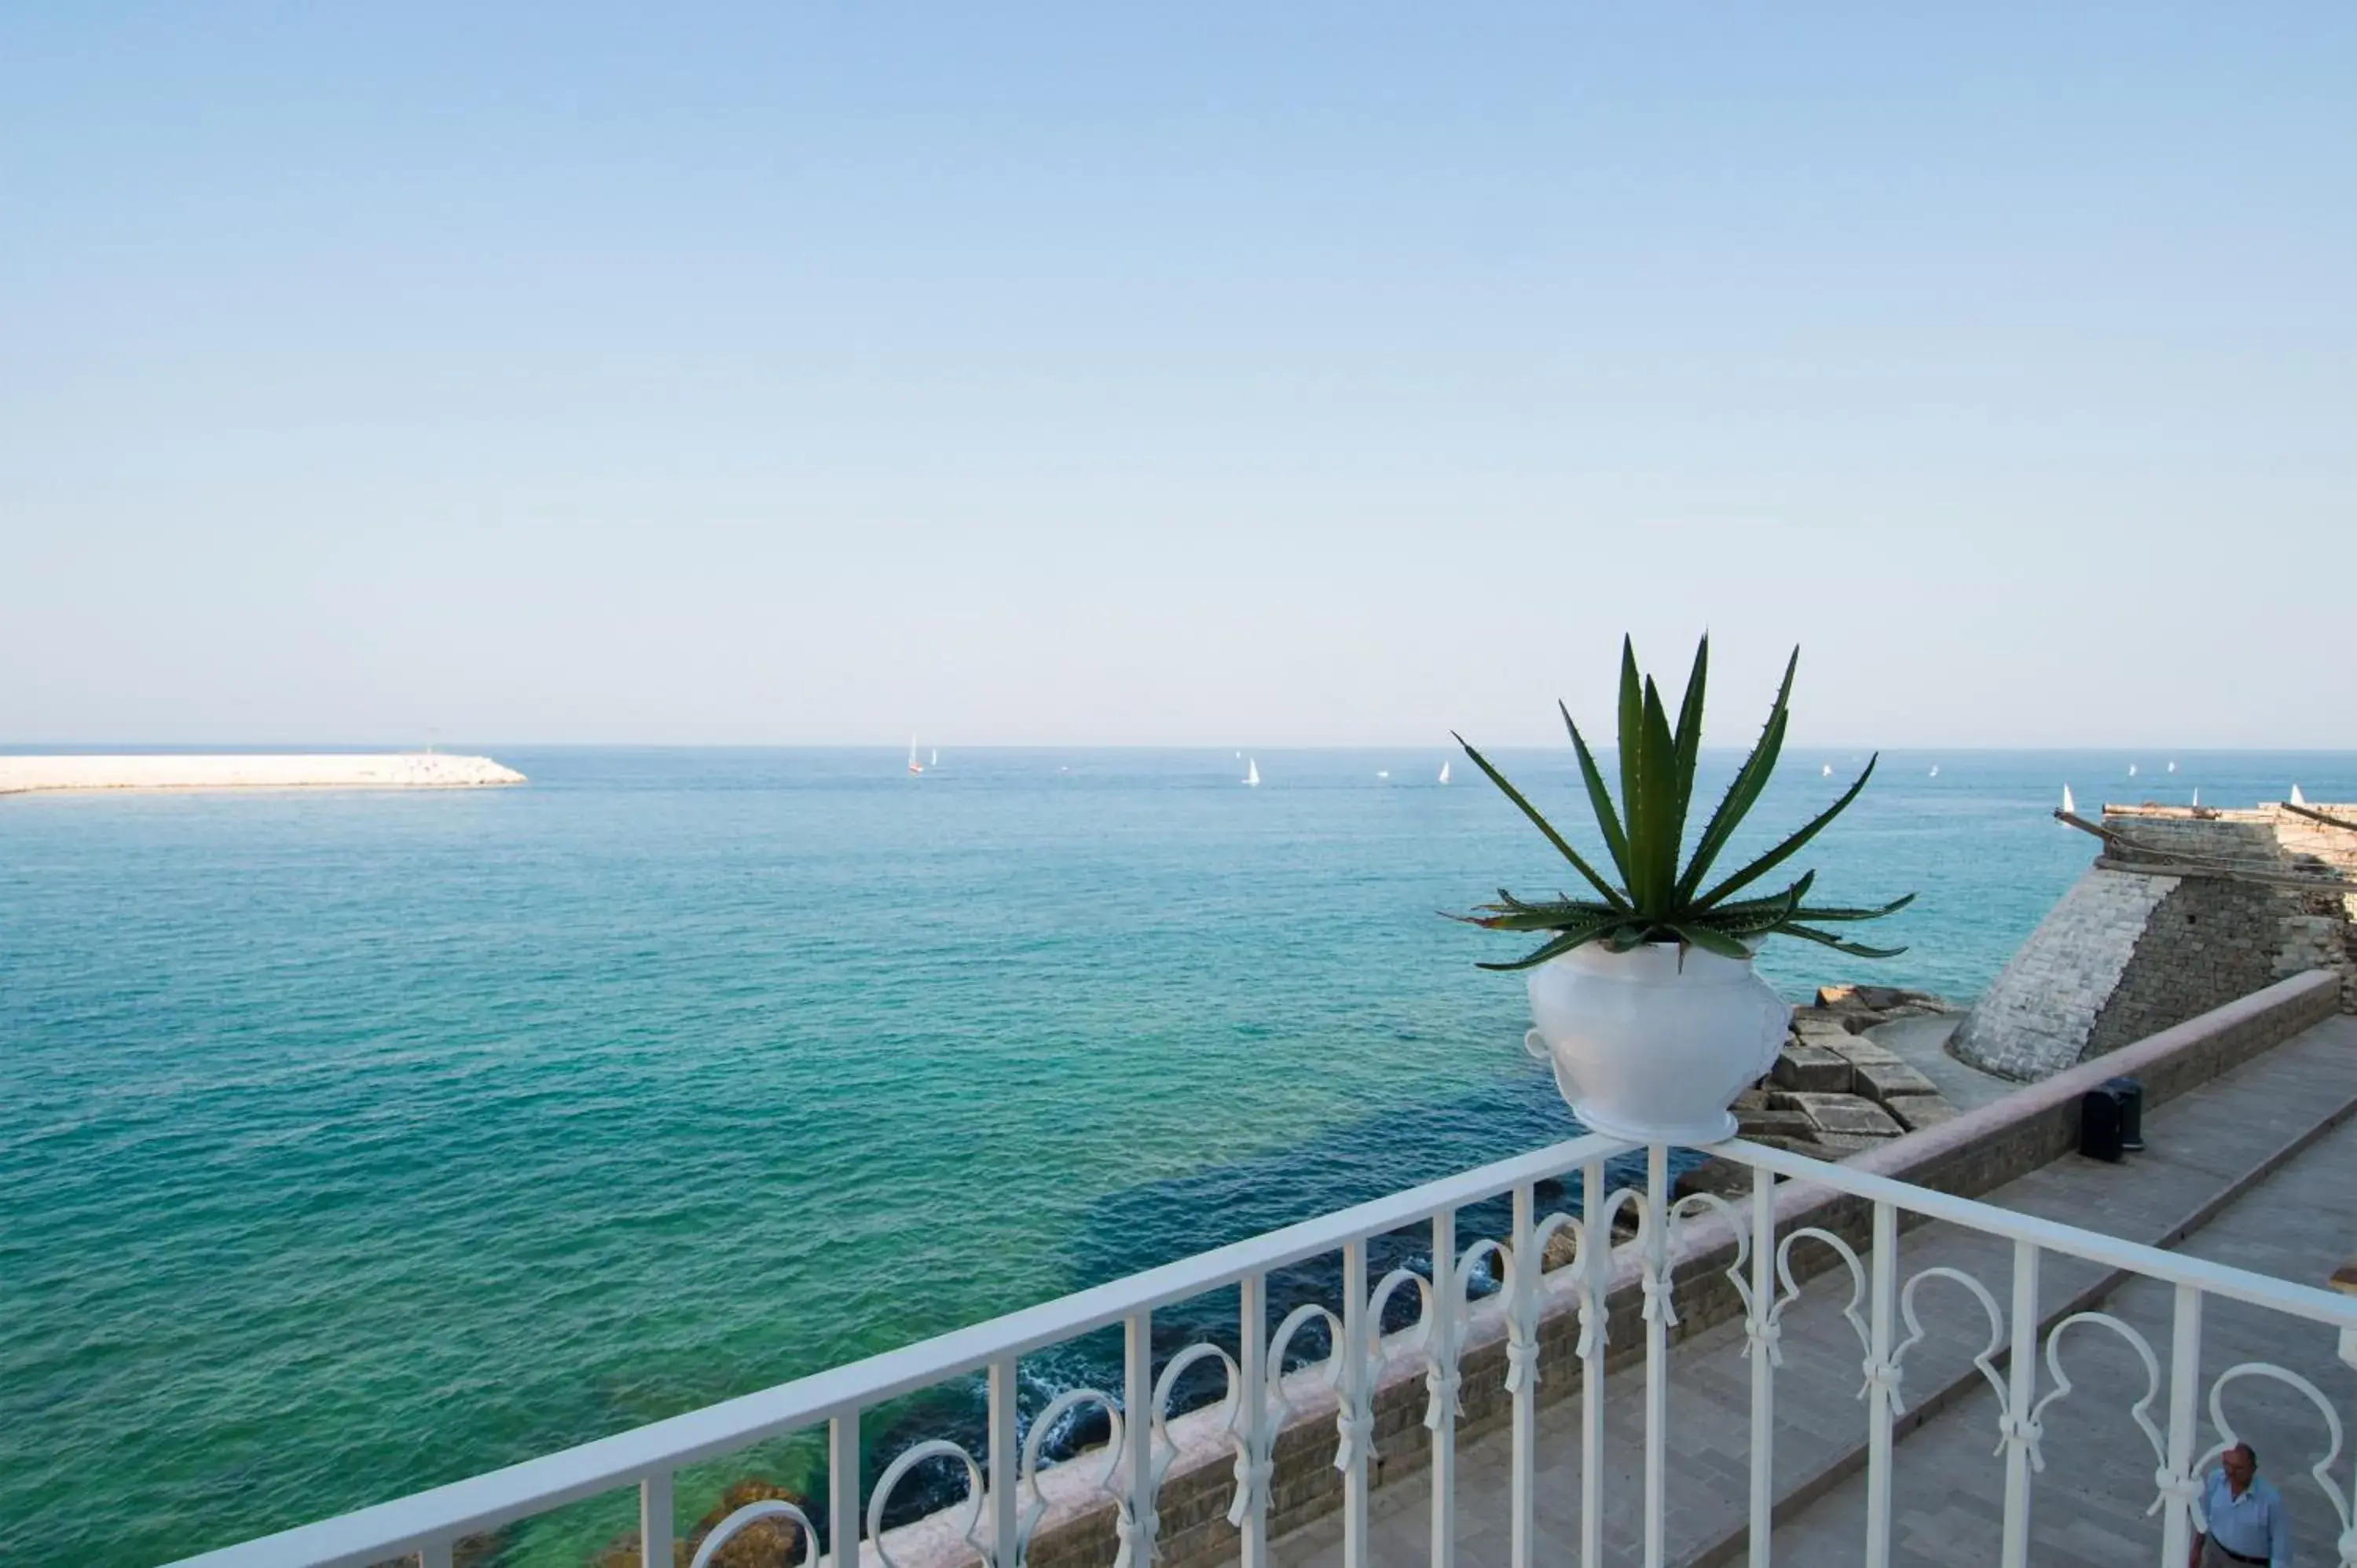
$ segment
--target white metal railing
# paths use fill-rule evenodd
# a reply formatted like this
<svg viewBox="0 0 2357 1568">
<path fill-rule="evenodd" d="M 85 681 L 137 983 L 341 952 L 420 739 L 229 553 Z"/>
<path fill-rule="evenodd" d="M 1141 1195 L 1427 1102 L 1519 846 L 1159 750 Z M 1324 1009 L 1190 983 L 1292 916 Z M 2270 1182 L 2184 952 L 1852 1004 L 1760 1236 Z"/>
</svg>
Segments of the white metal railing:
<svg viewBox="0 0 2357 1568">
<path fill-rule="evenodd" d="M 1073 1460 L 1114 1512 L 1119 1568 L 1146 1568 L 1156 1554 L 1158 1494 L 1179 1451 L 1168 1420 L 1179 1376 L 1211 1364 L 1225 1376 L 1219 1436 L 1233 1458 L 1232 1523 L 1243 1568 L 1270 1568 L 1270 1513 L 1276 1437 L 1293 1413 L 1286 1355 L 1300 1330 L 1322 1323 L 1331 1348 L 1318 1373 L 1333 1395 L 1346 1568 L 1367 1568 L 1376 1392 L 1386 1370 L 1414 1357 L 1425 1369 L 1433 1568 L 1456 1568 L 1457 1424 L 1476 1276 L 1495 1279 L 1511 1407 L 1510 1568 L 1536 1568 L 1540 1321 L 1566 1293 L 1578 1316 L 1581 1568 L 1604 1563 L 1603 1465 L 1608 1296 L 1619 1264 L 1608 1240 L 1625 1210 L 1644 1328 L 1643 1542 L 1645 1568 L 1665 1568 L 1672 1289 L 1678 1262 L 1733 1249 L 1727 1274 L 1741 1304 L 1750 1380 L 1749 1563 L 1769 1568 L 1774 1521 L 1777 1347 L 1785 1311 L 1802 1293 L 1792 1248 L 1805 1238 L 1827 1244 L 1849 1272 L 1867 1410 L 1865 1563 L 1887 1568 L 1891 1548 L 1892 1444 L 1909 1352 L 1924 1338 L 1915 1296 L 1927 1279 L 1948 1279 L 1975 1298 L 1991 1328 L 1975 1365 L 1996 1393 L 2005 1480 L 2003 1568 L 2026 1568 L 2041 1415 L 2073 1391 L 2061 1359 L 2065 1334 L 2100 1326 L 2128 1343 L 2149 1375 L 2131 1414 L 2154 1450 L 2160 1568 L 2182 1568 L 2200 1526 L 2198 1477 L 2235 1439 L 2222 1401 L 2228 1385 L 2253 1377 L 2291 1387 L 2323 1412 L 2330 1451 L 2310 1469 L 2338 1515 L 2342 1568 L 2357 1568 L 2357 1465 L 2341 1486 L 2342 1423 L 2330 1398 L 2300 1373 L 2266 1361 L 2230 1366 L 2210 1383 L 2208 1410 L 2218 1441 L 2204 1450 L 2198 1433 L 2202 1305 L 2211 1296 L 2249 1303 L 2338 1332 L 2337 1357 L 2357 1369 L 2357 1300 L 1735 1140 L 1711 1152 L 1752 1168 L 1749 1208 L 1712 1194 L 1674 1198 L 1667 1149 L 1646 1149 L 1643 1187 L 1609 1188 L 1606 1162 L 1633 1146 L 1590 1135 L 1462 1174 L 765 1391 L 469 1479 L 188 1560 L 189 1568 L 363 1565 L 414 1553 L 423 1568 L 447 1568 L 457 1541 L 595 1495 L 636 1487 L 644 1563 L 669 1566 L 675 1537 L 671 1485 L 677 1469 L 783 1434 L 825 1429 L 829 1532 L 783 1500 L 748 1505 L 715 1527 L 694 1560 L 700 1568 L 734 1532 L 762 1518 L 788 1519 L 802 1531 L 804 1568 L 820 1557 L 898 1568 L 883 1522 L 895 1488 L 919 1463 L 956 1461 L 967 1489 L 953 1526 L 985 1568 L 1024 1568 L 1047 1509 L 1041 1443 L 1060 1415 L 1085 1405 L 1103 1409 L 1109 1444 Z M 2174 1289 L 2166 1429 L 2148 1413 L 2164 1385 L 2159 1355 L 2131 1323 L 2103 1310 L 2071 1314 L 2044 1334 L 2045 1387 L 2040 1381 L 2039 1261 L 2053 1252 L 2165 1283 Z M 946 1440 L 918 1443 L 862 1485 L 861 1413 L 906 1393 L 979 1372 L 987 1380 L 987 1447 L 979 1458 Z M 1125 1337 L 1121 1393 L 1080 1389 L 1060 1395 L 1020 1431 L 1016 1371 L 1023 1356 L 1117 1324 Z M 1964 1270 L 1934 1265 L 1902 1279 L 1899 1219 L 1908 1212 L 2011 1241 L 2009 1305 Z M 1155 1366 L 1151 1335 L 1156 1310 L 1228 1286 L 1239 1287 L 1238 1353 L 1203 1343 Z M 1778 1235 L 1779 1175 L 1871 1205 L 1870 1244 L 1863 1256 L 1833 1231 L 1803 1224 Z M 1266 1319 L 1270 1273 L 1340 1251 L 1341 1300 L 1297 1307 L 1271 1332 Z M 1429 1226 L 1431 1271 L 1397 1268 L 1369 1283 L 1369 1242 L 1415 1226 Z M 1510 1233 L 1459 1243 L 1460 1210 L 1510 1196 Z M 1582 1212 L 1539 1212 L 1539 1187 L 1577 1171 Z M 1414 1292 L 1421 1309 L 1412 1327 L 1384 1335 L 1385 1310 L 1401 1292 Z M 1541 1278 L 1548 1244 L 1566 1234 L 1574 1251 L 1564 1270 Z"/>
</svg>

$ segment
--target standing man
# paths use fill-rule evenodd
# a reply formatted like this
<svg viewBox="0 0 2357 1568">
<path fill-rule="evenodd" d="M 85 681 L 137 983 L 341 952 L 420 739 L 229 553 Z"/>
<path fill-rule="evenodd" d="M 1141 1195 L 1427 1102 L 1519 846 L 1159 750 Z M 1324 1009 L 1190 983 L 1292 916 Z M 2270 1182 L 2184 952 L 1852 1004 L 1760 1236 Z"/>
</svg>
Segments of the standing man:
<svg viewBox="0 0 2357 1568">
<path fill-rule="evenodd" d="M 2204 1481 L 2202 1509 L 2208 1533 L 2196 1535 L 2189 1568 L 2229 1568 L 2235 1564 L 2290 1568 L 2291 1557 L 2287 1515 L 2278 1491 L 2269 1483 L 2256 1478 L 2257 1456 L 2248 1443 L 2239 1443 L 2223 1452 L 2219 1466 Z"/>
</svg>

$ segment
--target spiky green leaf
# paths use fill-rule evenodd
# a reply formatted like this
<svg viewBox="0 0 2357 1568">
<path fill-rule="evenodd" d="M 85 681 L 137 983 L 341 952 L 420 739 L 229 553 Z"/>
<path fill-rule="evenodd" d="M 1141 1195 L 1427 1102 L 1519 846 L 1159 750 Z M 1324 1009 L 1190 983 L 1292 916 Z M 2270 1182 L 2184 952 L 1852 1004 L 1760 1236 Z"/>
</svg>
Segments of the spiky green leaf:
<svg viewBox="0 0 2357 1568">
<path fill-rule="evenodd" d="M 1666 714 L 1656 683 L 1649 679 L 1643 682 L 1639 730 L 1635 737 L 1637 791 L 1631 801 L 1631 900 L 1640 912 L 1655 918 L 1668 912 L 1677 875 L 1679 804 L 1675 795 L 1675 750 Z"/>
<path fill-rule="evenodd" d="M 1665 929 L 1674 933 L 1682 943 L 1724 957 L 1740 960 L 1750 956 L 1749 950 L 1739 940 L 1701 922 L 1686 921 L 1665 921 Z"/>
<path fill-rule="evenodd" d="M 1781 928 L 1779 934 L 1792 936 L 1821 944 L 1853 956 L 1878 959 L 1896 957 L 1907 950 L 1904 947 L 1883 949 L 1850 941 L 1803 925 L 1788 924 Z"/>
<path fill-rule="evenodd" d="M 1628 843 L 1624 829 L 1598 768 L 1587 743 L 1568 713 L 1567 706 L 1559 700 L 1558 705 L 1573 742 L 1590 805 L 1624 886 L 1630 885 L 1631 876 Z"/>
<path fill-rule="evenodd" d="M 1798 650 L 1796 646 L 1789 659 L 1780 689 L 1760 739 L 1739 768 L 1710 819 L 1678 884 L 1677 896 L 1682 903 L 1689 900 L 1767 784 L 1779 757 L 1788 722 L 1790 695 L 1796 674 Z"/>
<path fill-rule="evenodd" d="M 1639 788 L 1641 756 L 1637 743 L 1641 731 L 1641 682 L 1634 657 L 1632 639 L 1624 636 L 1619 690 L 1617 736 L 1621 788 L 1621 803 L 1633 861 L 1640 832 L 1641 801 Z M 1641 907 L 1644 896 L 1637 879 L 1642 873 L 1632 863 L 1629 890 L 1632 900 Z"/>
<path fill-rule="evenodd" d="M 1708 638 L 1706 632 L 1700 639 L 1682 698 L 1675 733 L 1675 821 L 1672 836 L 1674 843 L 1682 846 L 1686 817 L 1698 763 L 1708 659 Z"/>
<path fill-rule="evenodd" d="M 1885 918 L 1909 906 L 1914 901 L 1916 895 L 1911 893 L 1879 907 L 1854 907 L 1801 908 L 1794 910 L 1794 918 L 1807 920 L 1841 922 L 1871 920 Z"/>
<path fill-rule="evenodd" d="M 1832 805 L 1790 836 L 1695 900 L 1700 907 L 1709 908 L 1729 893 L 1742 887 L 1789 858 L 1834 820 L 1857 797 L 1869 779 L 1878 759 L 1878 753 L 1872 757 L 1860 776 Z"/>
<path fill-rule="evenodd" d="M 1570 929 L 1518 960 L 1506 962 L 1480 962 L 1476 967 L 1494 972 L 1505 972 L 1532 968 L 1596 940 L 1609 928 L 1608 924 Z"/>
<path fill-rule="evenodd" d="M 1451 732 L 1469 757 L 1542 832 L 1565 858 L 1595 887 L 1607 904 L 1617 909 L 1628 909 L 1629 904 L 1620 892 L 1606 882 L 1509 780 L 1475 748 Z"/>
</svg>

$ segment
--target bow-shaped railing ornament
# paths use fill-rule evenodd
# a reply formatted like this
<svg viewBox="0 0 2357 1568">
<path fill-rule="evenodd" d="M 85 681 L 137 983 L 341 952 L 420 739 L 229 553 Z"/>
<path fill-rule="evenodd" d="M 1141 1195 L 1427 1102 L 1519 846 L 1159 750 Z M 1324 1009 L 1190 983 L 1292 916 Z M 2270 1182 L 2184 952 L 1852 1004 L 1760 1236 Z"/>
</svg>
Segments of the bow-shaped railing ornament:
<svg viewBox="0 0 2357 1568">
<path fill-rule="evenodd" d="M 1795 1244 L 1803 1240 L 1813 1240 L 1832 1248 L 1842 1259 L 1849 1271 L 1853 1290 L 1841 1310 L 1856 1334 L 1866 1359 L 1867 1380 L 1857 1396 L 1863 1398 L 1875 1385 L 1871 1331 L 1859 1309 L 1867 1291 L 1867 1273 L 1853 1248 L 1833 1232 L 1815 1227 L 1801 1227 L 1787 1233 L 1779 1240 L 1775 1254 L 1775 1270 L 1781 1287 L 1775 1301 L 1769 1308 L 1760 1336 L 1773 1348 L 1781 1339 L 1781 1316 L 1800 1295 L 1803 1290 L 1792 1270 L 1792 1252 Z"/>
<path fill-rule="evenodd" d="M 1696 1191 L 1670 1204 L 1666 1253 L 1674 1257 L 1680 1251 L 1685 1227 L 1693 1216 L 1709 1210 L 1726 1222 L 1735 1240 L 1735 1259 L 1723 1273 L 1732 1284 L 1743 1309 L 1747 1336 L 1746 1357 L 1763 1345 L 1772 1358 L 1781 1333 L 1768 1325 L 1754 1296 L 1748 1272 L 1751 1243 L 1749 1227 L 1744 1216 L 1728 1200 L 1715 1193 Z M 1677 1322 L 1673 1309 L 1668 1324 Z"/>
<path fill-rule="evenodd" d="M 2075 1388 L 2064 1370 L 2061 1357 L 2063 1335 L 2073 1326 L 2083 1324 L 2105 1328 L 2123 1338 L 2136 1351 L 2147 1372 L 2147 1387 L 2129 1412 L 2147 1439 L 2157 1463 L 2156 1480 L 2160 1493 L 2146 1511 L 2147 1516 L 2160 1509 L 2173 1494 L 2174 1479 L 2168 1461 L 2165 1436 L 2149 1413 L 2162 1386 L 2158 1359 L 2147 1340 L 2131 1326 L 2105 1312 L 2082 1312 L 2061 1319 L 2047 1336 L 2045 1359 L 2055 1387 L 2031 1407 L 2027 1424 L 2043 1434 L 2043 1415 L 2049 1407 L 2068 1397 Z M 2033 1447 L 2031 1456 L 2034 1468 L 2043 1471 L 2042 1454 Z"/>
<path fill-rule="evenodd" d="M 1907 1281 L 1900 1293 L 1900 1306 L 1908 1335 L 1892 1351 L 1891 1410 L 1895 1416 L 1905 1411 L 1897 1379 L 1909 1352 L 1928 1337 L 1916 1307 L 1916 1295 L 1924 1283 L 1940 1279 L 1964 1286 L 1981 1306 L 1991 1328 L 1986 1344 L 1973 1357 L 1974 1364 L 1996 1392 L 1998 1402 L 2000 1428 L 2008 1434 L 2007 1441 L 2015 1441 L 2017 1432 L 2030 1443 L 2035 1464 L 2035 1440 L 2025 1435 L 2035 1423 L 2018 1420 L 2008 1407 L 2008 1389 L 1994 1360 L 2007 1337 L 2006 1317 L 1992 1294 L 1972 1274 L 1943 1264 L 1921 1270 Z"/>
<path fill-rule="evenodd" d="M 1017 1519 L 1015 1562 L 1027 1563 L 1030 1542 L 1049 1507 L 1039 1480 L 1043 1444 L 1065 1416 L 1076 1409 L 1092 1405 L 1104 1411 L 1110 1423 L 1110 1434 L 1102 1451 L 1103 1468 L 1094 1480 L 1092 1488 L 1113 1501 L 1116 1509 L 1115 1529 L 1120 1549 L 1114 1568 L 1145 1568 L 1135 1561 L 1139 1525 L 1130 1497 L 1116 1484 L 1125 1450 L 1123 1412 L 1110 1395 L 1093 1389 L 1078 1389 L 1060 1395 L 1033 1418 L 1020 1452 L 1018 1494 L 1027 1499 Z M 1074 1461 L 1094 1463 L 1091 1455 Z M 1158 1487 L 1160 1471 L 1153 1478 Z"/>
<path fill-rule="evenodd" d="M 729 1513 L 706 1535 L 691 1560 L 690 1568 L 707 1568 L 718 1552 L 741 1531 L 762 1520 L 774 1519 L 787 1520 L 799 1528 L 802 1547 L 800 1568 L 815 1568 L 819 1556 L 819 1533 L 802 1509 L 784 1499 L 770 1498 L 748 1503 Z"/>
<path fill-rule="evenodd" d="M 866 1517 L 866 1528 L 870 1544 L 883 1568 L 904 1568 L 886 1544 L 883 1521 L 889 1498 L 902 1478 L 919 1464 L 938 1457 L 955 1457 L 966 1470 L 968 1511 L 959 1537 L 977 1552 L 985 1568 L 1003 1568 L 998 1541 L 986 1541 L 978 1534 L 986 1495 L 983 1470 L 963 1446 L 946 1440 L 931 1440 L 915 1444 L 902 1454 L 883 1472 L 871 1494 Z"/>
</svg>

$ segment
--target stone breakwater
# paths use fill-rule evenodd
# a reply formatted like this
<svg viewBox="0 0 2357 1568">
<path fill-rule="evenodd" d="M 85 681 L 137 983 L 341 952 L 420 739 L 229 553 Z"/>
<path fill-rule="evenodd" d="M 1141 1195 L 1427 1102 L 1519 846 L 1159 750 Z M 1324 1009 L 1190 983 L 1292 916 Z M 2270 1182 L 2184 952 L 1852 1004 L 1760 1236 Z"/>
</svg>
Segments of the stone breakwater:
<svg viewBox="0 0 2357 1568">
<path fill-rule="evenodd" d="M 0 795 L 51 791 L 337 789 L 479 788 L 524 783 L 524 776 L 487 757 L 431 753 L 384 754 L 0 756 Z"/>
</svg>

